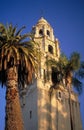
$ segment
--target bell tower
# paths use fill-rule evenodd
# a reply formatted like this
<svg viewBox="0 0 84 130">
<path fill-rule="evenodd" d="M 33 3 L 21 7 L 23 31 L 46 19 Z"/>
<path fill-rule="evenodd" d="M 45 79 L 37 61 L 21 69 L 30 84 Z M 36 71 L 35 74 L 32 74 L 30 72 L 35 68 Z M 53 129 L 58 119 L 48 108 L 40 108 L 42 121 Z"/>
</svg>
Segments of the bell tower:
<svg viewBox="0 0 84 130">
<path fill-rule="evenodd" d="M 34 38 L 36 42 L 38 42 L 40 45 L 41 50 L 45 53 L 49 52 L 50 53 L 54 55 L 55 57 L 59 57 L 60 55 L 59 44 L 57 39 L 55 39 L 53 31 L 53 29 L 49 23 L 42 17 L 41 18 L 37 23 L 34 27 L 33 25 L 32 32 L 34 34 Z"/>
<path fill-rule="evenodd" d="M 42 56 L 40 66 L 40 70 L 39 75 L 40 73 L 40 79 L 43 79 L 43 83 L 44 82 L 46 81 L 47 83 L 47 80 L 51 82 L 52 83 L 51 75 L 48 74 L 47 66 L 45 64 L 46 60 L 48 60 L 50 58 L 55 58 L 53 59 L 58 60 L 60 56 L 60 53 L 59 42 L 57 38 L 55 38 L 53 31 L 53 29 L 49 23 L 42 17 L 41 16 L 41 20 L 40 18 L 35 26 L 34 25 L 32 29 L 32 33 L 34 36 L 35 43 L 36 41 L 39 45 L 40 49 L 42 53 Z M 51 72 L 53 70 L 49 70 L 51 74 Z M 49 85 L 50 87 L 50 84 Z"/>
<path fill-rule="evenodd" d="M 21 103 L 23 115 L 25 130 L 72 130 L 71 127 L 71 117 L 70 111 L 71 113 L 69 98 L 69 93 L 65 86 L 62 86 L 60 83 L 59 88 L 53 90 L 51 94 L 50 89 L 53 84 L 55 77 L 55 76 L 53 73 L 53 68 L 48 68 L 47 64 L 46 66 L 46 61 L 49 59 L 53 58 L 58 61 L 60 56 L 60 51 L 59 42 L 57 38 L 55 38 L 53 31 L 53 29 L 49 23 L 42 17 L 38 20 L 38 21 L 36 25 L 32 27 L 32 31 L 31 32 L 33 35 L 33 40 L 39 44 L 39 49 L 41 50 L 42 54 L 41 61 L 40 61 L 38 77 L 34 79 L 29 87 L 24 90 L 21 94 Z M 72 90 L 71 95 L 72 112 L 73 118 L 73 126 L 74 130 L 82 130 L 81 120 L 79 106 L 78 96 L 79 95 L 75 94 Z"/>
</svg>

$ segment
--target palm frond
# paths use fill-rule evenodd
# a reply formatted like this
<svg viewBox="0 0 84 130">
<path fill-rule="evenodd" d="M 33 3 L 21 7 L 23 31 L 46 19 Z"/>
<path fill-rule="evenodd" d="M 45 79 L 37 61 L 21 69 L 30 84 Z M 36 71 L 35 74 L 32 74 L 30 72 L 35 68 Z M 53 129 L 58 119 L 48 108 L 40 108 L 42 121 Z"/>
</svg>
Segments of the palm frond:
<svg viewBox="0 0 84 130">
<path fill-rule="evenodd" d="M 24 26 L 20 29 L 19 30 L 15 35 L 17 36 L 21 34 L 19 33 L 23 32 L 21 31 L 27 27 Z"/>
<path fill-rule="evenodd" d="M 72 83 L 75 88 L 79 94 L 81 94 L 83 90 L 83 84 L 80 80 L 75 77 L 73 77 L 73 79 Z"/>
<path fill-rule="evenodd" d="M 34 71 L 36 73 L 37 68 L 39 59 L 40 59 L 40 51 L 38 51 L 38 47 L 37 43 L 34 42 L 33 37 L 29 34 L 25 34 L 21 35 L 22 30 L 26 27 L 24 26 L 20 29 L 18 30 L 20 31 L 17 31 L 17 27 L 15 25 L 15 28 L 12 24 L 8 24 L 5 26 L 2 24 L 0 24 L 0 72 L 1 72 L 0 74 L 0 81 L 2 81 L 2 84 L 6 82 L 5 78 L 2 79 L 1 77 L 2 77 L 1 75 L 4 74 L 3 77 L 4 77 L 6 73 L 6 70 L 12 66 L 15 65 L 19 66 L 18 67 L 18 82 L 23 85 L 23 88 L 26 82 L 26 84 L 30 82 L 31 82 Z M 31 37 L 31 40 L 27 39 Z M 17 64 L 17 63 L 19 59 L 19 63 Z"/>
<path fill-rule="evenodd" d="M 74 72 L 75 71 L 78 70 L 80 67 L 80 54 L 77 52 L 73 52 L 70 57 L 70 66 Z"/>
<path fill-rule="evenodd" d="M 84 62 L 81 62 L 80 68 L 79 69 L 75 74 L 75 76 L 79 78 L 79 79 L 83 79 L 84 77 Z"/>
<path fill-rule="evenodd" d="M 2 34 L 5 30 L 5 28 L 3 24 L 1 22 L 0 25 L 0 34 Z"/>
</svg>

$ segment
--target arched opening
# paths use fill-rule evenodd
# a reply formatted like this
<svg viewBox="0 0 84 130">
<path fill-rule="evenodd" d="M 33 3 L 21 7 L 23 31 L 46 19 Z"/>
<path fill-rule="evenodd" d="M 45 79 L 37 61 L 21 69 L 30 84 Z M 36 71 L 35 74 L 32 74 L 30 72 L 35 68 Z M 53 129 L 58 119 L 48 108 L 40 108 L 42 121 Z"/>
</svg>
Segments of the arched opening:
<svg viewBox="0 0 84 130">
<path fill-rule="evenodd" d="M 53 53 L 53 47 L 50 45 L 48 45 L 48 50 L 52 55 Z"/>
<path fill-rule="evenodd" d="M 50 32 L 51 31 L 47 30 L 47 34 L 50 38 Z"/>
<path fill-rule="evenodd" d="M 63 82 L 62 81 L 62 73 L 59 71 L 54 67 L 52 67 L 52 81 L 55 86 L 57 83 Z"/>
<path fill-rule="evenodd" d="M 52 80 L 53 84 L 56 84 L 57 82 L 57 75 L 56 68 L 52 67 Z"/>
<path fill-rule="evenodd" d="M 43 29 L 40 29 L 39 32 L 40 35 L 43 35 Z"/>
<path fill-rule="evenodd" d="M 59 90 L 58 95 L 60 99 L 61 97 L 61 92 Z"/>
</svg>

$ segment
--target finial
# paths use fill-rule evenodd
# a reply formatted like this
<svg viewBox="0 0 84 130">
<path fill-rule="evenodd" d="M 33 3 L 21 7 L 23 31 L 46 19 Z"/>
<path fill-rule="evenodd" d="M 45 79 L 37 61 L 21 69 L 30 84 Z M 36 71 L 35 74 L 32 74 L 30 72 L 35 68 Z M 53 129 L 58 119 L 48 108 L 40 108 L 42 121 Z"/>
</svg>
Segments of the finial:
<svg viewBox="0 0 84 130">
<path fill-rule="evenodd" d="M 40 12 L 41 12 L 41 18 L 43 18 L 44 12 L 42 8 Z"/>
</svg>

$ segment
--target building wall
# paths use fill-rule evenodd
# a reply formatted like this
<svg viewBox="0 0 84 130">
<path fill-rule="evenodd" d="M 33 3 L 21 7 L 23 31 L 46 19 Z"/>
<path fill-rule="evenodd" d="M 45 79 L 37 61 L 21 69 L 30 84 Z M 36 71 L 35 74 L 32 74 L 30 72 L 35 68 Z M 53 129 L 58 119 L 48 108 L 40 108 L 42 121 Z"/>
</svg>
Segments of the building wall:
<svg viewBox="0 0 84 130">
<path fill-rule="evenodd" d="M 59 60 L 60 52 L 59 43 L 57 39 L 55 39 L 52 28 L 50 25 L 45 19 L 41 18 L 33 28 L 34 38 L 35 41 L 39 43 L 40 50 L 42 51 L 42 55 L 40 65 L 38 77 L 35 79 L 34 79 L 32 83 L 26 91 L 28 92 L 21 98 L 22 108 L 25 130 L 71 130 L 70 109 L 71 107 L 72 109 L 72 113 L 74 130 L 82 130 L 80 113 L 78 97 L 72 90 L 71 93 L 71 97 L 69 94 L 68 89 L 63 86 L 59 85 L 59 87 L 50 92 L 50 88 L 52 85 L 52 81 L 51 76 L 49 80 L 45 80 L 46 78 L 46 74 L 44 77 L 44 75 L 47 71 L 47 67 L 45 64 L 46 58 L 54 58 L 55 60 Z M 53 48 L 53 53 L 51 53 L 50 54 L 48 46 L 51 45 Z M 47 30 L 50 31 L 50 36 L 48 35 L 47 34 Z M 39 32 L 40 30 L 43 31 L 41 35 Z M 71 100 L 71 106 L 70 103 L 70 98 Z"/>
<path fill-rule="evenodd" d="M 35 80 L 34 84 L 30 85 L 28 91 L 27 89 L 27 93 L 24 98 L 25 99 L 20 99 L 23 100 L 23 104 L 24 103 L 22 107 L 23 118 L 24 122 L 25 130 L 38 130 L 38 107 L 37 102 L 38 100 L 37 95 L 38 97 L 37 91 L 36 82 Z"/>
<path fill-rule="evenodd" d="M 44 130 L 42 129 L 47 130 L 51 130 L 50 127 L 51 116 L 50 113 L 50 103 L 48 91 L 47 91 L 44 89 L 39 89 L 38 92 L 38 130 Z"/>
<path fill-rule="evenodd" d="M 24 100 L 25 100 L 25 104 L 22 109 L 23 113 L 24 124 L 25 126 L 25 130 L 71 130 L 70 117 L 70 112 L 69 95 L 67 90 L 63 88 L 62 91 L 60 88 L 56 90 L 53 90 L 51 94 L 49 91 L 49 90 L 48 86 L 42 84 L 40 79 L 39 83 L 38 81 L 36 82 L 35 80 L 35 84 L 32 84 L 29 89 Z M 78 99 L 76 94 L 72 93 L 72 98 L 71 100 L 72 104 L 72 108 L 73 122 L 74 130 L 82 130 L 80 114 L 79 105 Z M 60 91 L 61 95 L 60 97 L 59 93 Z"/>
</svg>

